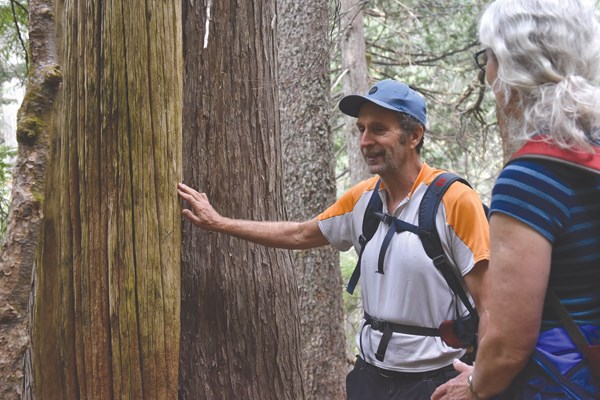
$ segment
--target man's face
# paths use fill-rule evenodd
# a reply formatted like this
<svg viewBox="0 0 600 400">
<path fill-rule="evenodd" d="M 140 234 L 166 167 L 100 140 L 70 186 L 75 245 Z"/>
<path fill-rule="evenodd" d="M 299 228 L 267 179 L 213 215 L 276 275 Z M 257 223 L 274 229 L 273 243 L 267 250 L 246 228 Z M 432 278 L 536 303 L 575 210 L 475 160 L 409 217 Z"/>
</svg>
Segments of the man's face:
<svg viewBox="0 0 600 400">
<path fill-rule="evenodd" d="M 357 125 L 360 135 L 360 147 L 364 158 L 369 169 L 370 173 L 382 176 L 389 175 L 399 171 L 406 160 L 412 144 L 412 135 L 407 134 L 401 127 L 399 116 L 394 112 L 371 103 L 367 102 L 360 109 L 357 121 Z"/>
</svg>

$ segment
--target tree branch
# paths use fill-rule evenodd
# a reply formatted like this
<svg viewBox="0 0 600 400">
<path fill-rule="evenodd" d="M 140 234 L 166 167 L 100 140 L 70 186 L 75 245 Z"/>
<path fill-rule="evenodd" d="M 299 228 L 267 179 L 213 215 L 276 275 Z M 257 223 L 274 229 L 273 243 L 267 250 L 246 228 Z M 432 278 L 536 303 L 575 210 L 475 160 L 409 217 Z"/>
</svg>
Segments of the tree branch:
<svg viewBox="0 0 600 400">
<path fill-rule="evenodd" d="M 22 9 L 28 16 L 29 14 L 27 8 L 15 0 L 10 0 L 11 7 L 11 11 L 13 16 L 13 20 L 15 24 L 16 33 L 19 40 L 23 49 L 25 56 L 25 63 L 27 71 L 29 69 L 29 65 L 28 54 L 27 48 L 21 34 L 16 13 L 15 5 Z"/>
</svg>

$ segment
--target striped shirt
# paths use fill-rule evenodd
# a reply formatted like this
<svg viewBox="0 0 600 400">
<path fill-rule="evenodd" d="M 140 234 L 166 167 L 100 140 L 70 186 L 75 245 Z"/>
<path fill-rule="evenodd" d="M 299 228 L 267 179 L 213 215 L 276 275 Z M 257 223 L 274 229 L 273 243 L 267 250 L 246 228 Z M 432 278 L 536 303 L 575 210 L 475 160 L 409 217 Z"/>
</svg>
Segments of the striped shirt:
<svg viewBox="0 0 600 400">
<path fill-rule="evenodd" d="M 577 324 L 582 325 L 600 325 L 600 174 L 594 174 L 548 160 L 518 159 L 506 166 L 497 179 L 492 195 L 491 213 L 498 212 L 508 215 L 530 226 L 547 239 L 552 245 L 550 284 Z M 543 311 L 542 332 L 559 325 L 558 318 L 548 304 Z"/>
</svg>

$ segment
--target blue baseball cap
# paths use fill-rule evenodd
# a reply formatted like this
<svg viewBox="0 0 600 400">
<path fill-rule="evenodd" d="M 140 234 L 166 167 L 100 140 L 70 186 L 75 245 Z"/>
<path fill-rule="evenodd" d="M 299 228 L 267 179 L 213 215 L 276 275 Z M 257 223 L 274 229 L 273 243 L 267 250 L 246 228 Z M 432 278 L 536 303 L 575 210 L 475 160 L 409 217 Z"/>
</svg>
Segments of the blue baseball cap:
<svg viewBox="0 0 600 400">
<path fill-rule="evenodd" d="M 356 118 L 362 105 L 367 101 L 382 107 L 393 111 L 405 113 L 413 117 L 424 126 L 426 125 L 426 104 L 424 98 L 405 84 L 391 79 L 387 79 L 379 82 L 370 88 L 366 96 L 356 95 L 350 95 L 343 97 L 339 104 L 339 108 L 343 113 Z"/>
</svg>

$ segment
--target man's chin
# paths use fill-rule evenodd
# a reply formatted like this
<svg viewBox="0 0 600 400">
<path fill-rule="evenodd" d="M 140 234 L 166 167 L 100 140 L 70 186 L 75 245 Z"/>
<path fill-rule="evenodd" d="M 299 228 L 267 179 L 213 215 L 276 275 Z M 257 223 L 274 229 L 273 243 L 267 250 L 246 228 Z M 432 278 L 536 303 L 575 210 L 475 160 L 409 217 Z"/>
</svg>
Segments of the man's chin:
<svg viewBox="0 0 600 400">
<path fill-rule="evenodd" d="M 380 166 L 376 165 L 367 165 L 368 170 L 370 174 L 375 175 L 379 174 L 381 171 L 381 170 Z"/>
</svg>

